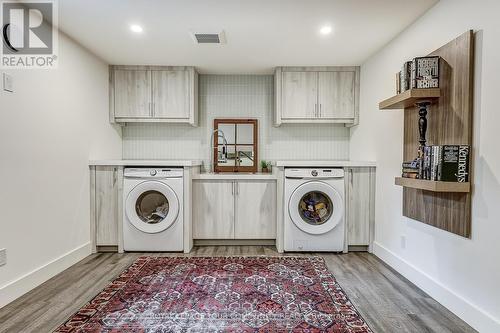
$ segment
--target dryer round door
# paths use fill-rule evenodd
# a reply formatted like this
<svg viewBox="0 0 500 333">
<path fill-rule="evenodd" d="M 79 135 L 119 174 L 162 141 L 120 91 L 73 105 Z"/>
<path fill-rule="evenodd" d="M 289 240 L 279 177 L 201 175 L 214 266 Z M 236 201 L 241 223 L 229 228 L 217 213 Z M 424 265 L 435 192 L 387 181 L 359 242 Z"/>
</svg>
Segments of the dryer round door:
<svg viewBox="0 0 500 333">
<path fill-rule="evenodd" d="M 164 231 L 174 223 L 179 213 L 179 201 L 177 196 L 173 190 L 166 184 L 156 181 L 147 181 L 140 183 L 131 190 L 126 198 L 125 207 L 125 212 L 127 217 L 131 224 L 139 230 L 146 233 L 156 233 Z"/>
<path fill-rule="evenodd" d="M 289 200 L 288 207 L 289 214 L 291 219 L 296 226 L 303 231 L 310 234 L 323 234 L 329 232 L 338 225 L 342 218 L 344 211 L 343 201 L 340 193 L 331 186 L 323 182 L 317 181 L 312 181 L 300 185 L 292 194 Z"/>
</svg>

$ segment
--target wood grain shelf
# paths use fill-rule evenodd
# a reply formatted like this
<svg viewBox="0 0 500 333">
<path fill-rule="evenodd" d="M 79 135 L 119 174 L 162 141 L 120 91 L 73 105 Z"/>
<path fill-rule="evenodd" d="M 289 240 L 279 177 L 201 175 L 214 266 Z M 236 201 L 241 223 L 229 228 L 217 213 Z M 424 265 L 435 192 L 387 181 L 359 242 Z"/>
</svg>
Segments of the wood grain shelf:
<svg viewBox="0 0 500 333">
<path fill-rule="evenodd" d="M 417 189 L 435 192 L 455 192 L 466 193 L 470 192 L 470 182 L 463 183 L 459 182 L 450 182 L 436 181 L 417 179 L 406 178 L 400 177 L 395 177 L 395 184 L 400 186 Z"/>
<path fill-rule="evenodd" d="M 431 100 L 439 98 L 441 96 L 441 92 L 440 88 L 429 88 L 427 89 L 411 89 L 387 99 L 379 103 L 379 109 L 382 110 L 402 109 L 414 106 L 418 100 Z"/>
<path fill-rule="evenodd" d="M 470 30 L 436 50 L 428 55 L 440 57 L 439 70 L 440 89 L 413 89 L 383 101 L 379 105 L 380 109 L 404 109 L 403 128 L 403 161 L 413 161 L 418 154 L 418 148 L 421 144 L 419 126 L 421 116 L 418 108 L 415 103 L 424 100 L 430 100 L 432 104 L 428 105 L 426 143 L 430 145 L 452 145 L 456 144 L 473 146 L 472 123 L 473 113 L 474 49 L 474 32 Z M 409 218 L 469 239 L 471 235 L 471 212 L 472 184 L 465 183 L 440 182 L 402 178 L 396 178 L 395 184 L 403 186 L 402 215 Z M 469 170 L 474 170 L 473 159 L 470 159 Z M 473 172 L 469 176 L 470 183 L 474 182 Z"/>
</svg>

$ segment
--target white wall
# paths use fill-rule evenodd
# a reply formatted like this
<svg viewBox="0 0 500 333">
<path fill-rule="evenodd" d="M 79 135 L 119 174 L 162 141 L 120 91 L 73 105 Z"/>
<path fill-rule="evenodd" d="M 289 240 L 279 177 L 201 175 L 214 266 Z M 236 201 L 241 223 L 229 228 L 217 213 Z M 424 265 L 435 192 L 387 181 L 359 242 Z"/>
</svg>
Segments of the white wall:
<svg viewBox="0 0 500 333">
<path fill-rule="evenodd" d="M 108 121 L 108 65 L 60 33 L 59 39 L 59 68 L 51 70 L 11 70 L 7 72 L 13 75 L 15 92 L 11 93 L 0 91 L 0 173 L 1 177 L 0 194 L 0 248 L 7 248 L 7 265 L 0 267 L 0 307 L 65 268 L 89 254 L 89 191 L 88 160 L 102 158 L 121 158 L 121 146 L 120 129 L 112 127 Z"/>
<path fill-rule="evenodd" d="M 259 122 L 259 159 L 270 160 L 304 159 L 349 159 L 349 129 L 339 124 L 308 125 L 292 124 L 286 124 L 276 128 L 272 126 L 272 118 L 274 99 L 273 91 L 274 87 L 274 80 L 272 75 L 200 75 L 199 86 L 199 107 L 200 127 L 194 128 L 188 125 L 156 124 L 148 124 L 128 125 L 124 128 L 123 137 L 123 158 L 190 159 L 199 159 L 204 160 L 206 166 L 209 159 L 210 137 L 214 118 L 257 118 Z"/>
<path fill-rule="evenodd" d="M 500 138 L 500 113 L 498 107 L 498 100 L 500 85 L 500 19 L 500 0 L 441 0 L 438 4 L 364 64 L 361 71 L 360 125 L 351 131 L 351 159 L 378 160 L 377 185 L 375 254 L 380 257 L 466 321 L 481 332 L 500 332 L 500 243 L 498 239 L 500 232 L 500 156 L 498 146 Z M 474 187 L 472 207 L 472 239 L 465 239 L 412 220 L 402 216 L 402 189 L 394 185 L 394 177 L 401 173 L 403 131 L 403 113 L 399 111 L 379 111 L 377 103 L 395 93 L 394 75 L 400 68 L 403 62 L 416 56 L 425 55 L 463 33 L 470 29 L 476 30 L 476 44 L 474 96 Z M 401 235 L 406 236 L 406 249 L 401 246 Z"/>
</svg>

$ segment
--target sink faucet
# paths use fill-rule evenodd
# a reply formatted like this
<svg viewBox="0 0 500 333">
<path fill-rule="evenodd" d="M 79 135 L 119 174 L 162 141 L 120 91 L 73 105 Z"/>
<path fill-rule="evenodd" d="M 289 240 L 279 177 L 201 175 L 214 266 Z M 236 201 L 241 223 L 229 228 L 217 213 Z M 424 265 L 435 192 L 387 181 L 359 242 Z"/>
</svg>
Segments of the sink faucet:
<svg viewBox="0 0 500 333">
<path fill-rule="evenodd" d="M 210 169 L 211 172 L 214 172 L 213 155 L 213 150 L 217 147 L 214 147 L 214 137 L 217 133 L 217 137 L 222 139 L 223 141 L 222 156 L 222 160 L 219 159 L 219 152 L 217 157 L 218 161 L 226 162 L 227 160 L 227 141 L 225 135 L 223 131 L 219 129 L 215 129 L 212 133 L 211 135 L 210 144 L 210 158 L 209 165 L 211 166 Z M 217 153 L 218 151 L 218 146 L 217 148 Z"/>
</svg>

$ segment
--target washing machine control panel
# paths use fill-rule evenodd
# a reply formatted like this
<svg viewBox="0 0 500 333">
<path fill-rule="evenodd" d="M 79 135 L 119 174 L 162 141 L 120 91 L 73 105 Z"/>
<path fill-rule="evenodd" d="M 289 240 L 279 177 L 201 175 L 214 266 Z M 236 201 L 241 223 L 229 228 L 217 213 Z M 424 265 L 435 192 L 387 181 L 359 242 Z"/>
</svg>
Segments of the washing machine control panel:
<svg viewBox="0 0 500 333">
<path fill-rule="evenodd" d="M 183 177 L 183 168 L 155 168 L 139 167 L 137 168 L 125 168 L 124 173 L 124 178 L 178 178 Z"/>
<path fill-rule="evenodd" d="M 314 168 L 316 169 L 310 168 L 285 168 L 285 178 L 306 179 L 321 179 L 340 178 L 344 177 L 344 170 L 341 168 Z"/>
</svg>

